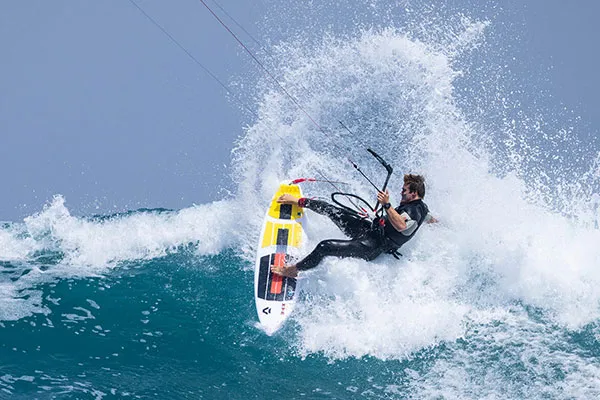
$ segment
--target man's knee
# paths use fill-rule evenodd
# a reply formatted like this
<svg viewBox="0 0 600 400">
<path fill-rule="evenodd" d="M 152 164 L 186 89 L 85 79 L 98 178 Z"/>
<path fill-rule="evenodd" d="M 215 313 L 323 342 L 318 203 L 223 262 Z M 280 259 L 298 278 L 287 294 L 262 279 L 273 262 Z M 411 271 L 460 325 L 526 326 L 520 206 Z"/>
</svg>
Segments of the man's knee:
<svg viewBox="0 0 600 400">
<path fill-rule="evenodd" d="M 324 240 L 318 243 L 315 249 L 322 253 L 326 253 L 330 252 L 336 248 L 335 243 L 333 240 L 329 239 L 328 240 Z"/>
</svg>

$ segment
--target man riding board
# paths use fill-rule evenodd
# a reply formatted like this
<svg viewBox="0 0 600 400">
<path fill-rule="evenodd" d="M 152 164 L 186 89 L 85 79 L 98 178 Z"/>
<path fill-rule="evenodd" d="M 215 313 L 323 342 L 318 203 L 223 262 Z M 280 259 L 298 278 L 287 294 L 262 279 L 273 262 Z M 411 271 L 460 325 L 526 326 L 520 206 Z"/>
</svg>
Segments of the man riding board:
<svg viewBox="0 0 600 400">
<path fill-rule="evenodd" d="M 425 195 L 425 179 L 422 175 L 405 174 L 402 192 L 402 198 L 399 207 L 393 208 L 390 203 L 390 198 L 388 190 L 378 192 L 377 197 L 385 212 L 384 216 L 376 219 L 372 222 L 355 214 L 321 200 L 317 200 L 305 198 L 297 198 L 289 194 L 280 196 L 277 202 L 283 204 L 290 204 L 309 209 L 330 218 L 350 239 L 346 240 L 332 239 L 321 241 L 311 253 L 293 265 L 279 266 L 271 266 L 271 271 L 276 274 L 288 277 L 296 277 L 299 271 L 303 271 L 316 267 L 325 256 L 354 257 L 371 261 L 383 253 L 394 254 L 405 243 L 412 238 L 423 222 L 438 222 L 429 213 L 428 207 L 422 200 Z"/>
</svg>

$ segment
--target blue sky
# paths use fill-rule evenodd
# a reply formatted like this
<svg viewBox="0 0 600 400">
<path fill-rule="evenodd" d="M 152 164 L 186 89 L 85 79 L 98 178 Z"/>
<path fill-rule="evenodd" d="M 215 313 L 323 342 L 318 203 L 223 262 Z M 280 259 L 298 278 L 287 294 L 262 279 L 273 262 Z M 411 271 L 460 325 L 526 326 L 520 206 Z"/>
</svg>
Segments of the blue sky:
<svg viewBox="0 0 600 400">
<path fill-rule="evenodd" d="M 73 214 L 106 213 L 148 207 L 181 208 L 222 198 L 228 183 L 227 170 L 234 141 L 252 120 L 225 91 L 128 1 L 11 0 L 0 2 L 0 169 L 3 181 L 0 220 L 18 220 L 39 210 L 56 194 L 64 195 Z M 565 107 L 581 117 L 581 125 L 589 135 L 597 136 L 600 125 L 599 107 L 600 79 L 596 71 L 598 60 L 596 39 L 600 31 L 594 17 L 600 10 L 600 5 L 592 1 L 569 3 L 553 0 L 535 0 L 524 3 L 510 0 L 502 3 L 503 10 L 495 23 L 507 23 L 515 33 L 514 41 L 507 41 L 519 79 L 535 81 L 548 95 L 547 101 L 556 107 Z M 156 0 L 138 0 L 139 4 L 206 67 L 234 89 L 243 92 L 261 72 L 228 33 L 216 22 L 199 1 L 183 0 L 168 3 Z M 286 2 L 265 0 L 247 2 L 220 0 L 220 4 L 250 32 L 261 40 L 275 42 L 285 36 L 285 30 L 267 24 L 287 23 L 272 16 L 284 13 Z M 455 5 L 468 7 L 467 1 L 451 1 Z"/>
</svg>

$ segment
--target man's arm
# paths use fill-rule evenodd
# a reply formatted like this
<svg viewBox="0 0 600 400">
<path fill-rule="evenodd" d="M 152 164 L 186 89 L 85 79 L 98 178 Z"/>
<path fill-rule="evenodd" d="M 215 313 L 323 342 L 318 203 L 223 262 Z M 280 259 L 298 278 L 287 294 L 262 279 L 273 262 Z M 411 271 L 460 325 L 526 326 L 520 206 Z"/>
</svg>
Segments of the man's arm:
<svg viewBox="0 0 600 400">
<path fill-rule="evenodd" d="M 430 224 L 434 223 L 438 223 L 439 221 L 438 219 L 434 217 L 431 213 L 428 213 L 425 218 L 425 223 Z"/>
<path fill-rule="evenodd" d="M 388 220 L 397 231 L 402 231 L 407 229 L 407 224 L 406 222 L 409 217 L 406 213 L 400 214 L 392 207 L 385 209 L 388 216 Z M 382 205 L 389 204 L 389 191 L 387 190 L 384 192 L 378 191 L 378 200 Z"/>
<path fill-rule="evenodd" d="M 400 214 L 393 208 L 391 207 L 386 210 L 388 216 L 388 220 L 397 231 L 401 232 L 407 229 L 408 225 L 407 224 L 408 217 L 406 213 Z"/>
</svg>

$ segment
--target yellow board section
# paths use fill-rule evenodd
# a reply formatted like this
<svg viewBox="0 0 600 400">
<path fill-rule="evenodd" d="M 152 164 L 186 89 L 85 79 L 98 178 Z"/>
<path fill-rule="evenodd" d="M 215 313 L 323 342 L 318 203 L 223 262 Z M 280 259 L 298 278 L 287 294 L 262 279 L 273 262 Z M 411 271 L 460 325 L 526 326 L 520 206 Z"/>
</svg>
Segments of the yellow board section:
<svg viewBox="0 0 600 400">
<path fill-rule="evenodd" d="M 295 247 L 299 247 L 301 242 L 302 227 L 300 223 L 295 221 L 286 223 L 275 223 L 267 221 L 261 246 L 262 248 L 279 244 Z M 287 230 L 287 240 L 283 243 L 277 243 L 277 236 L 280 229 Z"/>
<path fill-rule="evenodd" d="M 280 216 L 281 204 L 279 204 L 275 201 L 283 194 L 290 194 L 296 197 L 302 197 L 301 191 L 298 185 L 281 184 L 278 190 L 275 194 L 272 200 L 269 210 L 268 215 L 279 220 Z M 303 214 L 303 210 L 299 206 L 292 206 L 291 219 L 293 220 L 301 218 Z"/>
<path fill-rule="evenodd" d="M 293 247 L 299 247 L 302 239 L 302 224 L 301 219 L 303 216 L 303 209 L 295 205 L 284 205 L 277 203 L 277 199 L 283 194 L 290 194 L 299 198 L 303 196 L 300 187 L 295 184 L 281 184 L 272 199 L 267 215 L 276 221 L 265 220 L 265 227 L 263 236 L 261 242 L 261 248 L 278 245 L 283 245 Z"/>
</svg>

